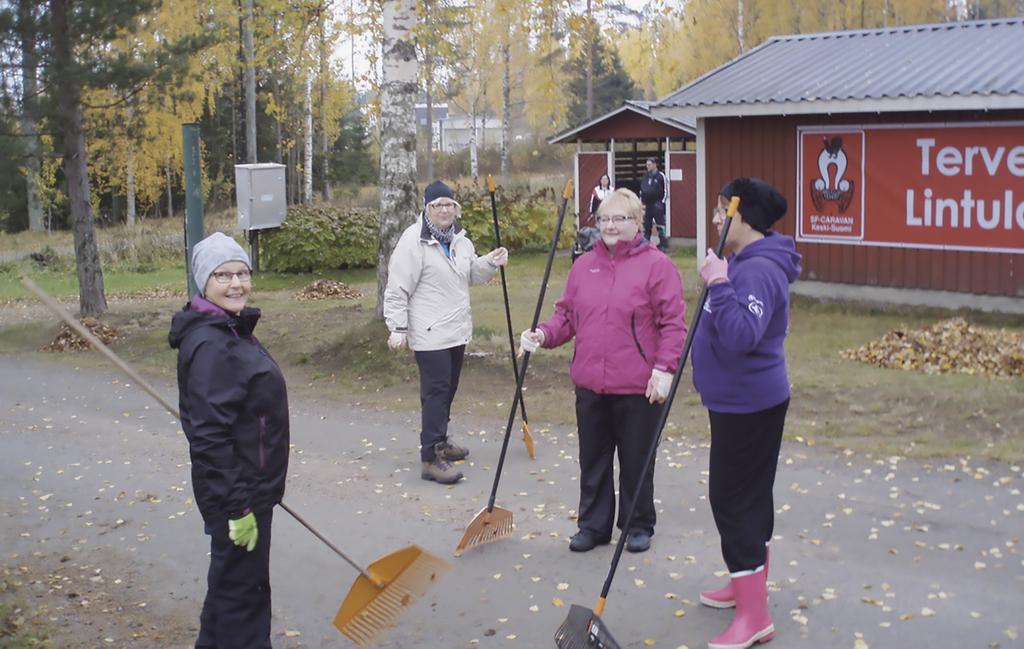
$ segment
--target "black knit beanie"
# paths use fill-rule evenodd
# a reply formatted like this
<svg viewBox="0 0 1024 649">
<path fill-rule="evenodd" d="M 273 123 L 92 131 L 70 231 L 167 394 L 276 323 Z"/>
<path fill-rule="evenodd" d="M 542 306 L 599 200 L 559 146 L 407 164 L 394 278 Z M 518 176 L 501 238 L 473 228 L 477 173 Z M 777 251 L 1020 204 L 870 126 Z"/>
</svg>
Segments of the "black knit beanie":
<svg viewBox="0 0 1024 649">
<path fill-rule="evenodd" d="M 737 178 L 725 185 L 719 194 L 727 199 L 737 195 L 740 199 L 739 210 L 745 222 L 759 232 L 766 233 L 774 223 L 784 216 L 788 208 L 786 199 L 778 190 L 765 181 L 757 178 Z"/>
<path fill-rule="evenodd" d="M 424 196 L 424 205 L 428 205 L 439 198 L 446 198 L 454 200 L 454 195 L 452 191 L 443 181 L 437 180 L 427 186 Z"/>
</svg>

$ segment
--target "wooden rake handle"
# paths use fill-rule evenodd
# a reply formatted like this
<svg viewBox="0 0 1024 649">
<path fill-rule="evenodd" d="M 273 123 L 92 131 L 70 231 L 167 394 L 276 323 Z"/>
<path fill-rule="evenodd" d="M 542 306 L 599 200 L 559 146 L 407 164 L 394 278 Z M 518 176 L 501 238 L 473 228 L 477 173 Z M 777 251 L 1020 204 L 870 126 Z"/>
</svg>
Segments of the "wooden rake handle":
<svg viewBox="0 0 1024 649">
<path fill-rule="evenodd" d="M 31 279 L 23 275 L 20 280 L 22 284 L 59 317 L 75 332 L 126 374 L 176 418 L 180 420 L 180 412 L 132 368 L 123 361 L 99 339 L 76 319 L 62 306 Z"/>
</svg>

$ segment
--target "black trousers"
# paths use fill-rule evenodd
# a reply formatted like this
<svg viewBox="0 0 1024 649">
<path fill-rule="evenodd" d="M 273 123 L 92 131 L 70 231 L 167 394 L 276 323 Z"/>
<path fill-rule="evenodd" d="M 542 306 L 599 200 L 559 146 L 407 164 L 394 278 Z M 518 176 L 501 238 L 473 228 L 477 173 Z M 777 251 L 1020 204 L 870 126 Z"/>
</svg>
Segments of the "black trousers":
<svg viewBox="0 0 1024 649">
<path fill-rule="evenodd" d="M 659 246 L 663 247 L 667 246 L 665 203 L 661 202 L 644 204 L 644 236 L 647 241 L 651 241 L 652 226 L 656 224 L 658 229 L 659 237 Z"/>
<path fill-rule="evenodd" d="M 774 527 L 774 510 L 773 491 L 785 419 L 789 403 L 789 399 L 775 406 L 755 413 L 733 414 L 710 411 L 711 439 L 709 481 L 709 498 L 715 522 L 720 535 L 723 557 L 730 573 L 755 569 L 765 564 L 767 543 L 771 540 Z"/>
<path fill-rule="evenodd" d="M 208 576 L 208 588 L 201 614 L 199 635 L 195 645 L 196 649 L 271 649 L 271 592 L 269 569 L 272 521 L 272 510 L 256 514 L 258 533 L 257 545 L 251 552 L 233 544 L 228 535 L 228 524 L 226 520 L 206 524 L 206 532 L 211 538 L 211 555 Z"/>
<path fill-rule="evenodd" d="M 617 451 L 620 470 L 617 527 L 622 529 L 635 493 L 646 456 L 655 437 L 658 417 L 662 405 L 649 403 L 644 394 L 618 395 L 599 394 L 585 388 L 576 387 L 576 410 L 580 445 L 579 460 L 581 469 L 578 526 L 600 538 L 610 538 L 616 511 L 613 460 Z M 653 465 L 637 495 L 637 509 L 629 531 L 641 530 L 653 535 L 656 518 L 653 496 Z"/>
<path fill-rule="evenodd" d="M 447 349 L 428 351 L 415 351 L 415 357 L 419 369 L 420 383 L 421 419 L 420 452 L 422 462 L 433 462 L 435 458 L 435 445 L 446 440 L 451 408 L 458 387 L 464 356 L 465 344 Z"/>
</svg>

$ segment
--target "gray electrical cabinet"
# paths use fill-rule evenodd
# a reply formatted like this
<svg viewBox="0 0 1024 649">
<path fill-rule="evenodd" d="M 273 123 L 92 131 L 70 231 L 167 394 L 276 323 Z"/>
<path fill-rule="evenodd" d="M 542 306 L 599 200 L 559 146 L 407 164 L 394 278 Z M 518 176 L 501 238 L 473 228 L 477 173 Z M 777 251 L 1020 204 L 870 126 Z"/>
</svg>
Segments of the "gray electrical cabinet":
<svg viewBox="0 0 1024 649">
<path fill-rule="evenodd" d="M 285 165 L 272 163 L 235 164 L 236 193 L 239 225 L 242 230 L 260 230 L 280 227 L 284 222 L 287 210 L 285 191 Z"/>
</svg>

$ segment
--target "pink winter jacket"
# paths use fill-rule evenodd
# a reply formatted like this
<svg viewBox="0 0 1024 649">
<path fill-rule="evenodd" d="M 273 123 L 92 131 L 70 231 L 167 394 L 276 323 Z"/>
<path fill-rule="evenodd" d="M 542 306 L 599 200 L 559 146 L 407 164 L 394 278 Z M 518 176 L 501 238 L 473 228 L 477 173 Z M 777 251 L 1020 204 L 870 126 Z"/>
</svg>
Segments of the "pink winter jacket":
<svg viewBox="0 0 1024 649">
<path fill-rule="evenodd" d="M 565 290 L 551 318 L 537 327 L 544 332 L 544 347 L 557 347 L 575 337 L 575 351 L 571 366 L 571 377 L 574 384 L 601 394 L 644 394 L 653 368 L 675 372 L 686 336 L 685 307 L 680 273 L 672 261 L 639 234 L 633 241 L 618 241 L 613 257 L 602 242 L 577 259 L 570 272 Z"/>
</svg>

